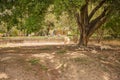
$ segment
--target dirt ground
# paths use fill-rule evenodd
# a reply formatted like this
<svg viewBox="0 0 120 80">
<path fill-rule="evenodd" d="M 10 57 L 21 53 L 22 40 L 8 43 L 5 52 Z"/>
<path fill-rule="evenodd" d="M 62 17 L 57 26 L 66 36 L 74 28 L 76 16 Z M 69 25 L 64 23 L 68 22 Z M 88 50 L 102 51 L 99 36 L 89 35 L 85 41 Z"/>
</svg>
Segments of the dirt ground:
<svg viewBox="0 0 120 80">
<path fill-rule="evenodd" d="M 101 48 L 100 46 L 91 45 L 87 47 L 89 48 L 78 47 L 74 44 L 64 45 L 61 43 L 53 45 L 54 44 L 40 45 L 32 46 L 34 45 L 29 46 L 25 44 L 22 46 L 16 46 L 8 47 L 10 46 L 0 47 L 0 80 L 120 80 L 120 46 L 110 46 L 106 48 L 106 47 Z"/>
</svg>

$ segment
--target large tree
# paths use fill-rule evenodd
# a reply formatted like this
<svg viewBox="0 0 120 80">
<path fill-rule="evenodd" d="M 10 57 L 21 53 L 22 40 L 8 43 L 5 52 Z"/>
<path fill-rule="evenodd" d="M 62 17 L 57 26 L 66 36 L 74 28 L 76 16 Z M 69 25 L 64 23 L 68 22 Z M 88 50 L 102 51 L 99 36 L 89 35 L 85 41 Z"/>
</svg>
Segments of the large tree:
<svg viewBox="0 0 120 80">
<path fill-rule="evenodd" d="M 55 10 L 59 15 L 62 12 L 67 11 L 71 18 L 72 15 L 75 19 L 76 17 L 76 21 L 78 25 L 78 28 L 80 32 L 80 37 L 78 45 L 81 46 L 87 46 L 88 41 L 92 34 L 106 22 L 110 16 L 110 15 L 112 12 L 113 10 L 114 12 L 119 10 L 120 8 L 119 9 L 120 1 L 118 0 L 55 0 Z M 100 11 L 100 12 L 98 15 L 97 12 Z M 92 8 L 89 6 L 93 6 Z"/>
</svg>

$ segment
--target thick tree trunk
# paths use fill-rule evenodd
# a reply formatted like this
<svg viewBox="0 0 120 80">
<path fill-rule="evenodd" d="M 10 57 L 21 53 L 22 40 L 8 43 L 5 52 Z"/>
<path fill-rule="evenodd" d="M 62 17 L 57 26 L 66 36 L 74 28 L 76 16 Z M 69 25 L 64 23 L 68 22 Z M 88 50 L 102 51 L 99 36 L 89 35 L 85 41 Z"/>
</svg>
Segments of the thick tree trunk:
<svg viewBox="0 0 120 80">
<path fill-rule="evenodd" d="M 79 41 L 78 46 L 87 46 L 89 38 L 86 34 L 81 32 L 80 34 L 80 38 Z"/>
<path fill-rule="evenodd" d="M 80 37 L 79 41 L 78 46 L 87 46 L 89 39 L 96 30 L 102 26 L 102 24 L 104 24 L 106 20 L 106 15 L 109 13 L 107 8 L 104 9 L 102 13 L 101 11 L 101 14 L 97 17 L 95 19 L 91 20 L 94 15 L 98 9 L 102 7 L 102 6 L 105 2 L 107 0 L 101 0 L 101 2 L 93 9 L 89 15 L 88 14 L 88 10 L 89 0 L 86 0 L 86 4 L 84 5 L 80 8 L 80 12 L 76 13 L 76 19 L 80 33 Z"/>
</svg>

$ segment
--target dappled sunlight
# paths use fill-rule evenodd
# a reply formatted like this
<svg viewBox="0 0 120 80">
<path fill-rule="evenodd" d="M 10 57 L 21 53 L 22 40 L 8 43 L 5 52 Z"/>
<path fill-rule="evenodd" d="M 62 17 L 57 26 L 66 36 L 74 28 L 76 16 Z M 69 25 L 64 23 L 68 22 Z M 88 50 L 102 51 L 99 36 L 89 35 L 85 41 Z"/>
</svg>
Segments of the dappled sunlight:
<svg viewBox="0 0 120 80">
<path fill-rule="evenodd" d="M 7 74 L 5 73 L 1 73 L 0 71 L 0 80 L 3 79 L 1 80 L 8 79 L 9 78 Z"/>
<path fill-rule="evenodd" d="M 7 57 L 4 57 L 0 59 L 0 61 L 6 61 L 12 59 L 14 57 L 9 57 L 11 56 Z"/>
<path fill-rule="evenodd" d="M 67 65 L 69 65 L 65 71 L 64 76 L 65 74 L 67 78 L 65 79 L 72 80 L 109 80 L 109 74 L 107 75 L 103 73 L 105 72 L 101 70 L 101 68 L 96 65 L 97 66 L 93 65 L 89 65 L 85 64 L 87 65 L 79 64 L 77 64 L 73 63 L 75 64 L 70 63 Z"/>
<path fill-rule="evenodd" d="M 110 75 L 108 73 L 104 73 L 103 76 L 104 80 L 110 80 Z"/>
<path fill-rule="evenodd" d="M 99 54 L 96 50 L 92 50 L 91 53 L 95 54 Z"/>
<path fill-rule="evenodd" d="M 120 80 L 120 6 L 120 0 L 0 0 L 0 80 Z"/>
<path fill-rule="evenodd" d="M 2 45 L 1 43 L 0 47 L 14 47 L 27 46 L 37 46 L 50 45 L 64 45 L 64 42 L 24 42 L 22 43 L 9 43 Z"/>
<path fill-rule="evenodd" d="M 27 46 L 21 47 L 6 48 L 2 48 L 1 47 L 0 52 L 1 55 L 0 60 L 1 61 L 0 66 L 2 72 L 5 66 L 5 71 L 10 77 L 10 79 L 14 80 L 18 80 L 19 78 L 24 79 L 25 79 L 36 76 L 38 77 L 42 74 L 46 75 L 45 76 L 49 74 L 49 76 L 47 77 L 54 76 L 58 76 L 56 80 L 94 80 L 110 80 L 111 76 L 108 76 L 112 74 L 111 73 L 107 73 L 107 71 L 103 71 L 107 69 L 103 67 L 104 63 L 106 65 L 110 64 L 110 65 L 115 66 L 111 63 L 103 60 L 105 59 L 105 60 L 109 57 L 110 60 L 115 59 L 115 54 L 113 55 L 114 54 L 110 51 L 108 52 L 105 50 L 101 51 L 101 50 L 85 48 L 79 48 L 75 46 L 69 45 L 41 45 L 39 46 Z M 23 73 L 23 75 L 19 76 L 18 77 L 19 73 Z M 38 79 L 29 79 L 32 80 L 40 80 Z M 31 74 L 33 75 L 29 77 L 27 76 Z M 24 76 L 24 75 L 28 77 L 27 78 L 25 77 Z M 109 56 L 112 55 L 112 58 Z M 58 77 L 62 77 L 59 79 L 58 78 Z M 15 74 L 15 78 L 14 76 L 13 74 Z M 49 79 L 45 79 L 43 80 L 47 80 Z M 95 59 L 98 58 L 99 60 Z M 10 64 L 13 63 L 15 64 Z M 105 54 L 102 54 L 103 53 Z M 109 54 L 106 54 L 107 53 Z M 45 72 L 47 73 L 44 73 Z"/>
<path fill-rule="evenodd" d="M 86 73 L 85 70 L 80 70 L 80 73 L 85 74 Z"/>
<path fill-rule="evenodd" d="M 82 53 L 76 52 L 71 52 L 73 53 L 66 53 L 71 56 L 70 57 L 74 58 L 79 57 L 83 58 L 87 58 L 88 56 Z"/>
<path fill-rule="evenodd" d="M 55 57 L 54 55 L 46 53 L 42 53 L 40 54 L 34 54 L 30 55 L 33 57 L 44 58 L 46 58 L 51 59 Z"/>
<path fill-rule="evenodd" d="M 6 50 L 3 52 L 8 53 L 14 53 L 16 51 L 14 50 Z"/>
</svg>

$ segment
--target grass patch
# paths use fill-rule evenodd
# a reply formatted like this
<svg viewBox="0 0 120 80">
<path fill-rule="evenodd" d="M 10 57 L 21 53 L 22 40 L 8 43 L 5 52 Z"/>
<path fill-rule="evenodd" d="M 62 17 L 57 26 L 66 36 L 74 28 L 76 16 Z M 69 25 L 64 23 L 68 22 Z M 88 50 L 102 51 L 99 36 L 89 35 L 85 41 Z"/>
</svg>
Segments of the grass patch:
<svg viewBox="0 0 120 80">
<path fill-rule="evenodd" d="M 41 64 L 40 63 L 40 68 L 43 70 L 47 71 L 48 69 L 45 65 Z"/>
<path fill-rule="evenodd" d="M 74 61 L 77 62 L 87 62 L 87 59 L 83 58 L 74 58 Z"/>
<path fill-rule="evenodd" d="M 40 59 L 35 58 L 31 58 L 31 59 L 27 61 L 32 65 L 34 65 L 39 64 L 41 69 L 46 71 L 47 70 L 49 69 L 44 65 L 40 63 Z"/>
<path fill-rule="evenodd" d="M 71 59 L 73 62 L 78 63 L 88 64 L 89 63 L 93 61 L 87 58 L 82 58 L 78 57 L 76 58 Z"/>
<path fill-rule="evenodd" d="M 36 58 L 31 58 L 33 59 L 28 60 L 29 63 L 33 65 L 34 65 L 38 64 L 40 60 Z"/>
<path fill-rule="evenodd" d="M 62 55 L 60 54 L 65 54 L 67 51 L 63 49 L 64 50 L 59 50 L 55 53 Z"/>
<path fill-rule="evenodd" d="M 103 61 L 107 60 L 108 56 L 109 55 L 97 55 L 97 58 L 100 60 L 105 60 Z"/>
</svg>

